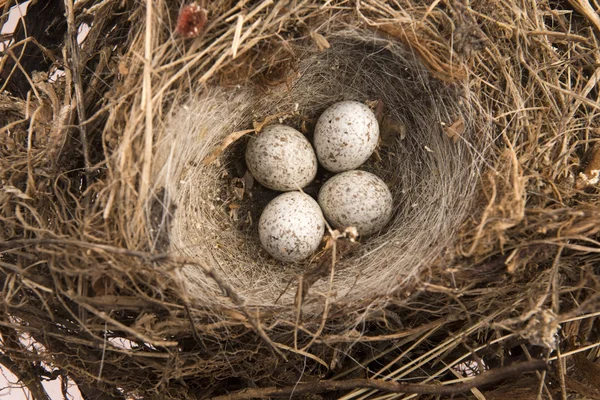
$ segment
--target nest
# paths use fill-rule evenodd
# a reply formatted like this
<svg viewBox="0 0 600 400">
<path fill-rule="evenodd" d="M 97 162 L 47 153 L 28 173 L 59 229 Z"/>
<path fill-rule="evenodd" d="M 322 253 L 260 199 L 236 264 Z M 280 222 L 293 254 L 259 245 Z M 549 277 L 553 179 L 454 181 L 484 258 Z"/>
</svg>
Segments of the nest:
<svg viewBox="0 0 600 400">
<path fill-rule="evenodd" d="M 382 302 L 435 260 L 450 245 L 460 224 L 471 210 L 481 162 L 485 158 L 478 150 L 489 142 L 490 118 L 473 110 L 465 86 L 447 87 L 432 77 L 411 52 L 399 44 L 365 31 L 335 29 L 335 33 L 326 37 L 330 48 L 319 51 L 314 42 L 295 51 L 300 62 L 290 67 L 289 80 L 275 88 L 249 84 L 241 88 L 213 90 L 174 107 L 156 152 L 166 157 L 156 162 L 157 172 L 152 182 L 160 188 L 160 200 L 168 214 L 161 221 L 170 221 L 157 230 L 156 237 L 168 238 L 168 251 L 188 258 L 205 260 L 249 305 L 294 309 L 296 277 L 324 272 L 323 278 L 330 276 L 331 264 L 327 252 L 297 265 L 279 262 L 260 249 L 256 222 L 264 205 L 277 194 L 247 182 L 243 161 L 244 143 L 237 143 L 214 160 L 213 152 L 235 132 L 245 132 L 259 121 L 275 120 L 309 132 L 322 111 L 339 100 L 374 101 L 380 108 L 383 141 L 377 155 L 363 167 L 384 179 L 392 191 L 395 207 L 393 220 L 381 234 L 363 240 L 356 248 L 346 242 L 347 251 L 338 255 L 332 280 L 322 279 L 315 283 L 314 292 L 336 292 L 329 300 L 333 306 L 349 310 L 370 302 Z M 184 269 L 191 296 L 205 304 L 230 304 L 232 300 L 222 296 L 218 284 L 201 269 L 192 266 Z M 456 142 L 444 134 L 444 126 L 461 124 L 460 140 Z M 310 195 L 316 195 L 318 184 L 304 188 Z M 315 302 L 304 292 L 306 303 Z"/>
<path fill-rule="evenodd" d="M 44 398 L 43 379 L 73 380 L 85 398 L 222 398 L 286 397 L 401 398 L 463 394 L 478 397 L 564 398 L 571 393 L 592 399 L 600 393 L 598 309 L 599 293 L 598 197 L 599 137 L 597 16 L 587 0 L 569 0 L 569 6 L 552 2 L 436 2 L 363 0 L 359 2 L 212 2 L 192 7 L 155 0 L 146 2 L 81 0 L 75 4 L 55 0 L 30 5 L 31 27 L 54 26 L 57 32 L 18 29 L 2 63 L 0 174 L 0 265 L 3 288 L 1 362 L 39 398 Z M 328 239 L 329 246 L 302 264 L 283 264 L 263 253 L 257 239 L 256 222 L 264 205 L 277 194 L 255 184 L 242 163 L 246 140 L 269 123 L 282 122 L 310 135 L 318 114 L 340 99 L 370 103 L 380 119 L 382 141 L 377 152 L 363 167 L 384 179 L 395 197 L 393 221 L 380 233 L 354 244 L 344 238 Z M 86 40 L 77 44 L 77 32 L 84 24 L 90 27 Z M 313 196 L 319 186 L 305 188 Z"/>
</svg>

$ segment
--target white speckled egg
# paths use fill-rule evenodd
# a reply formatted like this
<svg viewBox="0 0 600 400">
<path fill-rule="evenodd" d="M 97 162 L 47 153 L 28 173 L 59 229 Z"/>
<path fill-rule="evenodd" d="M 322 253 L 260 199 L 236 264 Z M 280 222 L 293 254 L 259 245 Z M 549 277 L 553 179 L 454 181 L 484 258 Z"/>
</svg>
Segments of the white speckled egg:
<svg viewBox="0 0 600 400">
<path fill-rule="evenodd" d="M 392 196 L 386 184 L 378 177 L 371 173 L 357 170 L 352 170 L 335 175 L 324 183 L 318 195 L 318 201 L 323 211 L 325 217 L 335 228 L 344 228 L 353 225 L 358 231 L 359 235 L 366 236 L 376 232 L 383 228 L 390 220 L 392 212 Z"/>
<path fill-rule="evenodd" d="M 317 171 L 317 160 L 313 149 L 310 143 L 302 133 L 290 127 L 278 124 L 267 127 L 257 136 L 250 139 L 245 154 L 246 162 L 249 170 L 256 180 L 264 186 L 273 190 L 284 191 L 297 190 L 306 186 L 314 179 Z"/>
<path fill-rule="evenodd" d="M 322 212 L 317 202 L 309 196 L 301 192 L 289 192 L 280 195 L 268 203 L 260 217 L 258 226 L 260 242 L 265 250 L 275 258 L 282 261 L 291 262 L 301 261 L 314 253 L 319 246 L 324 234 L 325 224 Z"/>
<path fill-rule="evenodd" d="M 355 169 L 364 163 L 374 151 L 378 143 L 379 137 L 379 126 L 374 113 L 364 104 L 354 101 L 345 101 L 334 104 L 325 110 L 318 120 L 314 132 L 314 143 L 317 157 L 322 166 L 332 172 L 340 172 Z"/>
</svg>

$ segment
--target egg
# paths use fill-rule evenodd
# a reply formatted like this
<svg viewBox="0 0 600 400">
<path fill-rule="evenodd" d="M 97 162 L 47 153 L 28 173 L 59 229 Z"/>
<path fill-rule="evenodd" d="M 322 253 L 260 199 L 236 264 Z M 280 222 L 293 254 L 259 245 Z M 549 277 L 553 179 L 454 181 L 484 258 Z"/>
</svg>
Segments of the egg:
<svg viewBox="0 0 600 400">
<path fill-rule="evenodd" d="M 258 227 L 260 242 L 264 249 L 276 259 L 288 262 L 297 262 L 305 259 L 314 253 L 318 248 L 324 235 L 325 225 L 323 214 L 317 202 L 311 197 L 301 192 L 289 192 L 280 195 L 267 204 L 260 217 Z"/>
<path fill-rule="evenodd" d="M 318 202 L 322 209 L 325 217 L 335 228 L 355 227 L 361 236 L 367 236 L 381 230 L 391 219 L 393 204 L 392 196 L 388 187 L 381 179 L 372 173 L 356 170 L 352 170 L 335 175 L 324 183 L 318 194 Z"/>
<path fill-rule="evenodd" d="M 258 136 L 251 138 L 247 146 L 245 157 L 247 166 L 252 175 L 259 183 L 268 188 L 279 191 L 288 191 L 302 189 L 313 180 L 316 174 L 318 165 L 315 153 L 310 143 L 302 133 L 288 126 L 277 124 L 265 128 Z"/>
<path fill-rule="evenodd" d="M 332 172 L 340 172 L 355 169 L 367 161 L 374 151 L 379 141 L 379 126 L 374 113 L 364 104 L 354 101 L 345 101 L 334 104 L 325 110 L 318 119 L 314 132 L 314 143 L 317 157 L 322 166 Z"/>
</svg>

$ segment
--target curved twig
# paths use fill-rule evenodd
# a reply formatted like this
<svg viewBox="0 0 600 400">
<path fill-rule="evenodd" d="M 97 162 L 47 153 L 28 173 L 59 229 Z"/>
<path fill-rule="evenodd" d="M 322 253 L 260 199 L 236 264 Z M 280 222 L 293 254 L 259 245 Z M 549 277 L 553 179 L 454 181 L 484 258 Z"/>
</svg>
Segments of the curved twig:
<svg viewBox="0 0 600 400">
<path fill-rule="evenodd" d="M 515 364 L 486 372 L 471 379 L 458 384 L 443 386 L 435 384 L 424 384 L 402 383 L 377 379 L 354 379 L 343 381 L 323 381 L 301 384 L 294 386 L 279 388 L 274 387 L 245 389 L 221 396 L 213 397 L 212 400 L 243 400 L 255 398 L 261 398 L 320 393 L 335 391 L 343 391 L 364 388 L 380 390 L 384 392 L 445 395 L 454 395 L 463 393 L 474 388 L 499 382 L 505 379 L 525 373 L 541 370 L 546 370 L 548 366 L 544 360 L 536 360 Z"/>
</svg>

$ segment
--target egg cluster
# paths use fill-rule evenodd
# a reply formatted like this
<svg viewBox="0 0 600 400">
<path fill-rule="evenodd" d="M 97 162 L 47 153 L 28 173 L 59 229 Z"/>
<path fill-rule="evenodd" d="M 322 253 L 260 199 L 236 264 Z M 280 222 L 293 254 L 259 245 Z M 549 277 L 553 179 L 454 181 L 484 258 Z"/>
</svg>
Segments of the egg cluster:
<svg viewBox="0 0 600 400">
<path fill-rule="evenodd" d="M 267 205 L 260 216 L 258 229 L 260 241 L 264 249 L 275 258 L 282 261 L 295 262 L 305 259 L 318 249 L 325 231 L 325 219 L 335 228 L 355 227 L 361 236 L 367 236 L 380 230 L 389 222 L 392 212 L 392 196 L 386 184 L 378 177 L 368 172 L 357 170 L 374 152 L 379 140 L 379 126 L 374 113 L 364 104 L 354 101 L 345 101 L 334 104 L 323 112 L 317 122 L 314 132 L 314 148 L 304 135 L 291 127 L 278 124 L 265 128 L 262 133 L 249 141 L 245 156 L 249 171 L 260 184 L 272 190 L 287 192 L 278 196 Z M 331 172 L 338 173 L 323 184 L 317 196 L 318 203 L 311 197 L 299 191 L 313 181 L 317 173 L 318 163 Z"/>
</svg>

